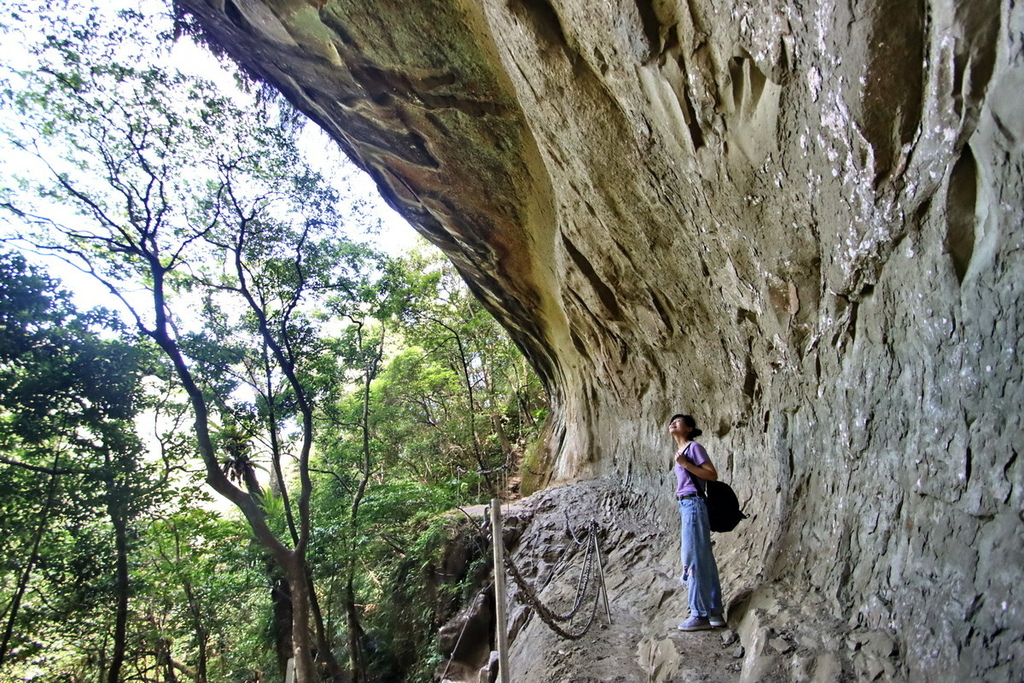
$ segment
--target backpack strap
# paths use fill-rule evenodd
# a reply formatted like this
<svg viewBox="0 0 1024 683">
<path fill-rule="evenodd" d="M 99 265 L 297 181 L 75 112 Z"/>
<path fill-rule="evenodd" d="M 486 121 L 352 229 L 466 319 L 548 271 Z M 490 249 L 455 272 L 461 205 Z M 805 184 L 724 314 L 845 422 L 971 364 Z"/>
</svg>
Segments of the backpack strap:
<svg viewBox="0 0 1024 683">
<path fill-rule="evenodd" d="M 696 489 L 698 495 L 706 501 L 707 499 L 707 494 L 706 490 L 707 484 L 702 478 L 694 475 L 688 470 L 684 469 Z M 693 444 L 692 440 L 684 451 L 684 456 L 688 459 L 687 455 L 690 448 Z M 703 486 L 700 482 L 704 482 Z"/>
</svg>

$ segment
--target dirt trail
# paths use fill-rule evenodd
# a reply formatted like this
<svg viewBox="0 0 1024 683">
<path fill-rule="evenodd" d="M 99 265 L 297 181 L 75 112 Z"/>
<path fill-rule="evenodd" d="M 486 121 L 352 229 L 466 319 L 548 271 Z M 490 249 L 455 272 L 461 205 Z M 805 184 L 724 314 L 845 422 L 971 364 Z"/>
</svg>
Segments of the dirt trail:
<svg viewBox="0 0 1024 683">
<path fill-rule="evenodd" d="M 656 496 L 600 480 L 545 490 L 519 502 L 503 506 L 504 542 L 519 572 L 544 606 L 555 613 L 571 612 L 586 565 L 585 545 L 579 543 L 593 521 L 599 538 L 611 618 L 610 624 L 600 601 L 592 628 L 579 640 L 566 639 L 552 630 L 512 579 L 508 582 L 507 597 L 512 681 L 532 683 L 688 683 L 771 683 L 787 681 L 895 680 L 898 676 L 898 650 L 892 635 L 833 617 L 823 596 L 795 590 L 782 581 L 768 582 L 744 574 L 745 565 L 726 535 L 717 535 L 716 552 L 721 573 L 728 628 L 687 634 L 675 628 L 688 614 L 686 587 L 679 583 L 679 524 L 674 507 Z M 452 683 L 488 682 L 487 661 L 494 641 L 492 612 L 493 594 L 485 591 L 448 628 L 464 634 L 463 650 L 471 655 L 454 659 L 447 665 Z M 599 572 L 593 571 L 594 580 L 577 615 L 564 629 L 577 632 L 592 614 Z"/>
<path fill-rule="evenodd" d="M 593 627 L 583 638 L 572 642 L 556 634 L 518 597 L 518 591 L 511 587 L 510 618 L 514 633 L 512 648 L 513 681 L 564 682 L 703 681 L 710 683 L 732 683 L 738 680 L 744 653 L 737 634 L 728 628 L 687 634 L 675 628 L 688 614 L 686 588 L 677 581 L 678 561 L 678 520 L 663 518 L 654 498 L 597 482 L 588 485 L 551 489 L 505 511 L 507 522 L 517 537 L 513 556 L 517 564 L 527 572 L 544 603 L 560 610 L 572 605 L 585 554 L 577 549 L 565 527 L 572 523 L 578 535 L 592 519 L 597 523 L 603 554 L 604 576 L 611 614 L 610 625 L 601 602 Z M 588 617 L 591 603 L 587 602 L 577 619 Z"/>
<path fill-rule="evenodd" d="M 613 624 L 607 625 L 603 620 L 582 639 L 574 642 L 542 637 L 530 639 L 530 653 L 524 652 L 523 642 L 518 649 L 514 646 L 513 680 L 543 683 L 632 683 L 637 681 L 733 683 L 739 680 L 743 651 L 734 632 L 727 629 L 684 634 L 677 630 L 675 619 L 662 624 L 645 624 L 635 618 L 613 613 Z M 537 648 L 538 642 L 543 642 L 540 657 Z"/>
</svg>

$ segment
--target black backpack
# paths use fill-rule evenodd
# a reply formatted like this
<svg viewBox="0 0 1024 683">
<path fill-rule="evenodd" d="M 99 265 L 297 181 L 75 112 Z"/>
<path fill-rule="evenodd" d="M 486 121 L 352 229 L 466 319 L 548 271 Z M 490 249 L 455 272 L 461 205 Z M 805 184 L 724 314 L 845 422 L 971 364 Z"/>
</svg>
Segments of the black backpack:
<svg viewBox="0 0 1024 683">
<path fill-rule="evenodd" d="M 714 532 L 730 532 L 747 516 L 741 511 L 738 499 L 732 488 L 724 482 L 706 480 L 691 474 L 690 477 L 698 493 L 705 501 L 708 513 L 710 530 Z"/>
<path fill-rule="evenodd" d="M 703 486 L 697 485 L 698 492 L 705 500 L 708 513 L 710 530 L 714 532 L 728 532 L 734 530 L 740 521 L 748 517 L 741 511 L 738 499 L 732 488 L 726 483 L 719 481 L 702 480 Z"/>
</svg>

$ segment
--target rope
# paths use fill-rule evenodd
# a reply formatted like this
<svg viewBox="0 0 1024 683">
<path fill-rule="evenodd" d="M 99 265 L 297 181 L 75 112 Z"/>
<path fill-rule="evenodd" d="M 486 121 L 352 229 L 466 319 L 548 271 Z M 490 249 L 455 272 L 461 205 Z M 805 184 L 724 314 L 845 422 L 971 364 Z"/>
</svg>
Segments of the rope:
<svg viewBox="0 0 1024 683">
<path fill-rule="evenodd" d="M 446 678 L 451 664 L 454 660 L 454 656 L 457 651 L 470 620 L 468 618 L 463 621 L 462 628 L 454 646 L 452 650 L 451 656 L 448 657 L 448 660 L 441 678 L 442 681 Z M 483 590 L 485 591 L 495 583 L 493 581 Z"/>
</svg>

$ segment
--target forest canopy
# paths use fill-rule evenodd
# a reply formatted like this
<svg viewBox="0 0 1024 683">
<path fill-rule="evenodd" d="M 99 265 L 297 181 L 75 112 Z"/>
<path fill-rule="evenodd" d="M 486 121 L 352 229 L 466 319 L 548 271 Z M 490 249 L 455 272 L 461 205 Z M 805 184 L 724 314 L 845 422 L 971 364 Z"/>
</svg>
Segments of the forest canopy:
<svg viewBox="0 0 1024 683">
<path fill-rule="evenodd" d="M 165 8 L 116 10 L 53 2 L 41 12 L 6 2 L 0 25 L 22 51 L 0 75 L 0 138 L 9 160 L 0 179 L 0 227 L 6 247 L 0 254 L 0 521 L 7 539 L 0 560 L 0 679 L 43 681 L 282 681 L 290 659 L 297 680 L 430 680 L 438 658 L 430 636 L 457 605 L 458 580 L 440 592 L 429 570 L 461 517 L 441 514 L 455 507 L 515 495 L 519 460 L 538 434 L 546 409 L 544 391 L 514 344 L 469 292 L 451 265 L 425 244 L 403 256 L 386 255 L 373 241 L 380 220 L 302 142 L 304 121 L 287 104 L 237 75 L 212 81 L 176 63 L 173 24 Z M 108 307 L 82 310 L 83 292 L 91 292 Z"/>
</svg>

